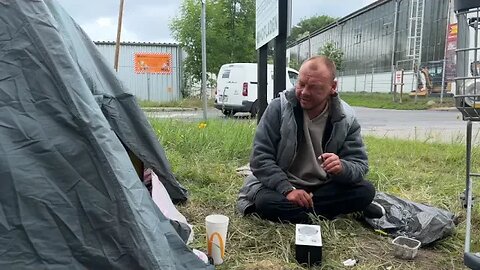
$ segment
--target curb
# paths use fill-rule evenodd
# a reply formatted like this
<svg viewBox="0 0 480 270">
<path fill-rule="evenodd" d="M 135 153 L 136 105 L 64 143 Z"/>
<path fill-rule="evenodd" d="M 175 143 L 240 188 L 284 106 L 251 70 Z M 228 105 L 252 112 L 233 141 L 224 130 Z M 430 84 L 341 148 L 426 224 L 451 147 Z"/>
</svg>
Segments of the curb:
<svg viewBox="0 0 480 270">
<path fill-rule="evenodd" d="M 457 111 L 459 110 L 455 107 L 439 107 L 435 108 L 430 108 L 426 110 L 433 111 Z"/>
<path fill-rule="evenodd" d="M 142 107 L 142 110 L 145 112 L 166 112 L 185 111 L 196 111 L 199 109 L 197 108 L 190 108 L 172 107 Z"/>
</svg>

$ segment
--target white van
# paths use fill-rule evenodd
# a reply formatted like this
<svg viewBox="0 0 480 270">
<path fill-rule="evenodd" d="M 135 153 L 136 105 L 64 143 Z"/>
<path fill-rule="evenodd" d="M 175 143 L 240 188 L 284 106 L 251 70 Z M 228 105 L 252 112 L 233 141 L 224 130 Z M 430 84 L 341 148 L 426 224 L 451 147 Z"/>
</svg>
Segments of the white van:
<svg viewBox="0 0 480 270">
<path fill-rule="evenodd" d="M 215 108 L 219 109 L 226 115 L 232 115 L 238 112 L 247 112 L 251 113 L 252 117 L 255 117 L 258 111 L 257 92 L 257 63 L 232 63 L 230 64 L 226 64 L 221 67 L 217 77 L 217 88 L 215 100 Z M 273 98 L 273 87 L 274 69 L 273 65 L 267 65 L 267 102 L 269 103 Z M 286 89 L 292 88 L 295 84 L 298 77 L 298 71 L 287 67 L 286 72 Z"/>
</svg>

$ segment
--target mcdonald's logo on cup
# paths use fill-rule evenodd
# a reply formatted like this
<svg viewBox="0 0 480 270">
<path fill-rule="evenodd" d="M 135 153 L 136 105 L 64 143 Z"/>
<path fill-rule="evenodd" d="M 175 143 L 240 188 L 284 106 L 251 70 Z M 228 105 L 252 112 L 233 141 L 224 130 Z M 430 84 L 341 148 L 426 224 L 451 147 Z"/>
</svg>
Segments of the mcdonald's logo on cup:
<svg viewBox="0 0 480 270">
<path fill-rule="evenodd" d="M 205 222 L 207 235 L 207 252 L 210 257 L 212 257 L 215 265 L 218 265 L 223 263 L 225 252 L 225 247 L 228 228 L 229 220 L 228 216 L 220 215 L 210 215 L 205 218 Z"/>
</svg>

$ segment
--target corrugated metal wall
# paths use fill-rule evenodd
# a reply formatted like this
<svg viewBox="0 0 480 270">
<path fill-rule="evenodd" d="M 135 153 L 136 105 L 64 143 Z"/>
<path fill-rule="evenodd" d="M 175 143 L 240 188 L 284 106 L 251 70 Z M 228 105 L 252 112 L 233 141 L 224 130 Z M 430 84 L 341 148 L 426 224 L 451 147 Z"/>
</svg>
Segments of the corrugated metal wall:
<svg viewBox="0 0 480 270">
<path fill-rule="evenodd" d="M 181 49 L 178 45 L 174 44 L 144 43 L 121 43 L 119 58 L 118 76 L 130 92 L 136 96 L 140 100 L 148 100 L 162 102 L 175 101 L 181 99 L 181 85 L 182 71 L 181 67 L 182 55 Z M 138 75 L 135 71 L 135 63 L 134 61 L 136 53 L 166 53 L 171 54 L 172 58 L 171 66 L 173 71 L 169 74 L 160 74 L 152 73 L 148 74 L 142 73 Z M 115 50 L 115 43 L 111 42 L 95 42 L 99 50 L 110 64 L 113 71 Z"/>
<path fill-rule="evenodd" d="M 339 20 L 336 24 L 312 34 L 308 37 L 298 41 L 295 45 L 290 47 L 290 59 L 296 59 L 299 64 L 310 56 L 317 55 L 326 42 L 332 42 L 344 52 L 344 70 L 338 76 L 351 76 L 357 84 L 353 84 L 345 90 L 361 89 L 358 84 L 360 79 L 365 82 L 375 74 L 390 73 L 393 44 L 393 35 L 397 34 L 397 40 L 395 56 L 395 61 L 407 61 L 412 58 L 407 56 L 407 42 L 409 22 L 409 13 L 411 0 L 404 0 L 400 2 L 398 24 L 396 34 L 393 28 L 394 22 L 395 0 L 378 1 L 370 8 L 366 8 Z M 448 0 L 425 0 L 425 8 L 421 63 L 425 64 L 431 62 L 443 60 L 444 55 Z M 385 81 L 375 81 L 383 91 L 389 91 L 391 80 L 382 74 L 381 78 L 386 78 Z M 413 62 L 405 62 L 405 70 L 411 69 Z M 372 88 L 377 89 L 376 84 Z M 368 90 L 372 87 L 364 87 Z M 347 77 L 345 81 L 350 81 Z"/>
</svg>

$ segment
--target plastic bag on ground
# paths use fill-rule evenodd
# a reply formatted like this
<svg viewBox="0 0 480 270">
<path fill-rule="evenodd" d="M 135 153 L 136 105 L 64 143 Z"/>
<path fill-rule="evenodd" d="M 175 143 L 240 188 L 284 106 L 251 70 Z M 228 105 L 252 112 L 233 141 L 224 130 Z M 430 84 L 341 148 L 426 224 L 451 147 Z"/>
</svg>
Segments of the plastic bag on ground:
<svg viewBox="0 0 480 270">
<path fill-rule="evenodd" d="M 384 207 L 386 211 L 386 215 L 379 219 L 366 219 L 367 223 L 371 225 L 374 229 L 378 229 L 390 234 L 395 237 L 398 236 L 405 236 L 419 240 L 423 245 L 427 245 L 446 236 L 450 235 L 453 231 L 455 226 L 454 221 L 454 214 L 448 211 L 403 199 L 380 192 L 375 195 L 374 201 L 378 203 Z"/>
</svg>

